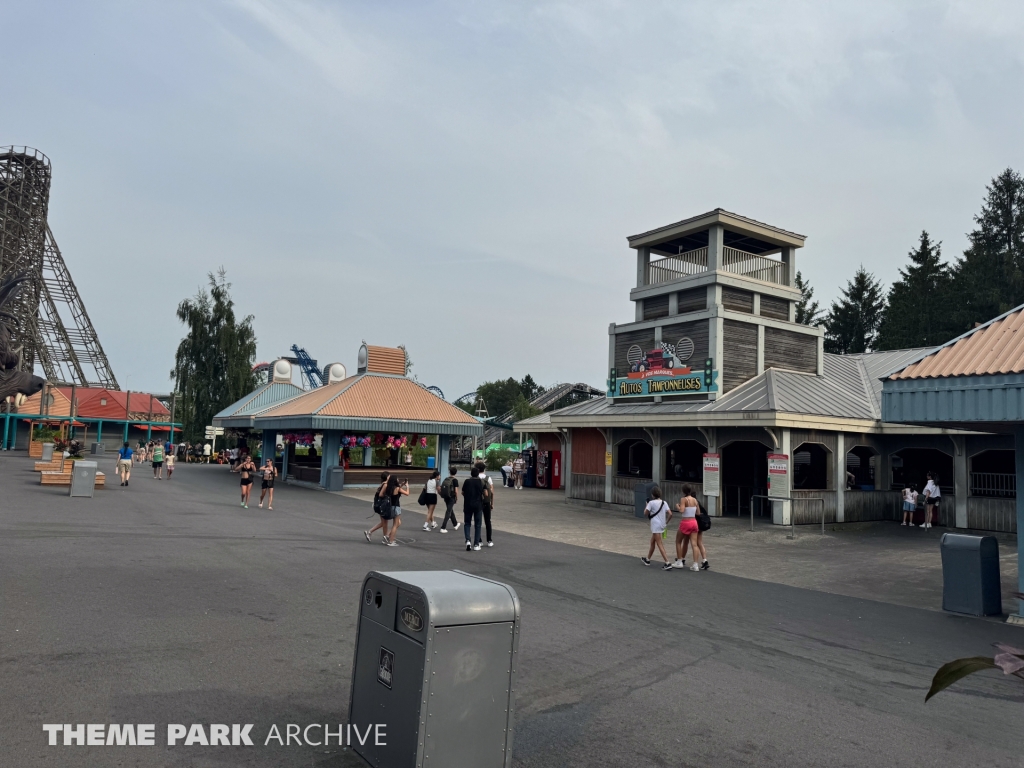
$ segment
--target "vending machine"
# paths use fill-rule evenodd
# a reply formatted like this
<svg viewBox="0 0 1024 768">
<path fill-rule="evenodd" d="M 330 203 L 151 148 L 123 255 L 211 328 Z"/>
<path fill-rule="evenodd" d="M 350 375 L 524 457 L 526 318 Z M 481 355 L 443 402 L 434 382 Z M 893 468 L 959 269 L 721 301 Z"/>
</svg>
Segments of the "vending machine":
<svg viewBox="0 0 1024 768">
<path fill-rule="evenodd" d="M 536 487 L 541 488 L 550 488 L 550 451 L 540 450 L 537 454 L 536 481 Z"/>
<path fill-rule="evenodd" d="M 560 490 L 562 486 L 562 472 L 561 451 L 549 451 L 550 475 L 550 481 L 549 485 L 552 490 Z"/>
<path fill-rule="evenodd" d="M 526 464 L 525 475 L 523 481 L 523 485 L 527 487 L 536 487 L 536 481 L 537 450 L 529 449 L 522 452 L 523 458 Z"/>
</svg>

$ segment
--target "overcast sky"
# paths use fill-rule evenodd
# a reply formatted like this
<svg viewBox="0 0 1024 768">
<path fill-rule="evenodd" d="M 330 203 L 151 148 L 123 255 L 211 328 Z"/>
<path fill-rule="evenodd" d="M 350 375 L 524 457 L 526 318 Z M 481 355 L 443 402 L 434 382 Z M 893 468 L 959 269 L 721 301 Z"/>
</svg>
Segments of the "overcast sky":
<svg viewBox="0 0 1024 768">
<path fill-rule="evenodd" d="M 942 241 L 947 260 L 960 255 L 989 180 L 1008 166 L 1024 171 L 1024 2 L 597 2 L 312 2 L 268 0 L 80 3 L 0 0 L 5 32 L 0 54 L 0 144 L 32 145 L 49 155 L 54 169 L 49 220 L 122 387 L 164 392 L 181 330 L 173 311 L 223 264 L 239 311 L 254 314 L 261 360 L 272 360 L 297 342 L 322 363 L 341 361 L 353 369 L 359 342 L 408 346 L 418 377 L 453 399 L 488 379 L 531 374 L 543 384 L 580 379 L 601 387 L 606 377 L 608 323 L 633 320 L 628 292 L 635 280 L 635 259 L 625 237 L 720 206 L 808 236 L 799 266 L 826 305 L 860 262 L 890 284 L 923 228 Z"/>
</svg>

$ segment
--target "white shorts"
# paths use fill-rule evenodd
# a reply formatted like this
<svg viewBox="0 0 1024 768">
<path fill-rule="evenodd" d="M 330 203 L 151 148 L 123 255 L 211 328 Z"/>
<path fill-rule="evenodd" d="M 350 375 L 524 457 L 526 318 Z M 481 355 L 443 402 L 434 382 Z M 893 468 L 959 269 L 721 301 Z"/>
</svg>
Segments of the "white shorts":
<svg viewBox="0 0 1024 768">
<path fill-rule="evenodd" d="M 665 531 L 666 527 L 667 527 L 663 517 L 659 515 L 651 519 L 651 530 L 652 534 L 659 534 Z"/>
</svg>

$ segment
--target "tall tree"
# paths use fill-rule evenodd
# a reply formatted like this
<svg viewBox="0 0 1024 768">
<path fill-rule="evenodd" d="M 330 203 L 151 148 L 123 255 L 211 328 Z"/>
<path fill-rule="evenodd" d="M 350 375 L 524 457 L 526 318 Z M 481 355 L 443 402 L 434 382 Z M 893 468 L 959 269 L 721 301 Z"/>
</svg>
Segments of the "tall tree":
<svg viewBox="0 0 1024 768">
<path fill-rule="evenodd" d="M 988 320 L 1024 302 L 1024 177 L 1008 167 L 987 186 L 987 193 L 980 214 L 975 217 L 976 229 L 968 234 L 970 245 L 953 269 L 953 279 L 955 300 L 951 307 L 958 323 L 957 332 L 966 331 L 976 323 Z"/>
<path fill-rule="evenodd" d="M 513 378 L 482 383 L 477 389 L 477 395 L 483 398 L 491 417 L 499 417 L 515 410 L 517 404 L 522 397 L 527 402 L 545 391 L 545 388 L 537 384 L 531 375 L 527 374 L 521 381 L 517 381 Z"/>
<path fill-rule="evenodd" d="M 252 369 L 256 353 L 256 343 L 251 314 L 239 321 L 235 317 L 233 302 L 230 297 L 231 284 L 226 282 L 225 272 L 222 267 L 216 275 L 210 272 L 208 291 L 199 290 L 193 298 L 182 300 L 176 314 L 187 330 L 177 349 L 171 378 L 175 380 L 175 389 L 181 395 L 179 408 L 185 439 L 198 441 L 215 414 L 254 389 L 257 381 Z"/>
<path fill-rule="evenodd" d="M 795 317 L 795 322 L 807 325 L 817 325 L 820 320 L 820 314 L 819 303 L 813 300 L 813 288 L 802 278 L 802 273 L 798 271 L 795 278 L 795 284 L 802 295 L 796 306 Z"/>
<path fill-rule="evenodd" d="M 840 354 L 858 353 L 872 350 L 885 303 L 880 284 L 875 277 L 860 266 L 854 276 L 853 280 L 849 281 L 840 298 L 834 301 L 825 320 L 825 351 Z"/>
<path fill-rule="evenodd" d="M 909 252 L 910 264 L 900 271 L 900 278 L 891 286 L 874 348 L 881 350 L 936 346 L 957 335 L 956 328 L 950 317 L 950 269 L 942 260 L 941 243 L 931 241 L 928 231 L 922 231 L 917 248 Z"/>
</svg>

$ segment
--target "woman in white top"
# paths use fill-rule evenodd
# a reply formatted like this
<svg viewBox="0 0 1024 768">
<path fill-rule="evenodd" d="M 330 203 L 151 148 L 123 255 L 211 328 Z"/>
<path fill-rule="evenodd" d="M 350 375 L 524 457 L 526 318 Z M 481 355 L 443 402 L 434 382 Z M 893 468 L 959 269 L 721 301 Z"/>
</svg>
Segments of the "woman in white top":
<svg viewBox="0 0 1024 768">
<path fill-rule="evenodd" d="M 932 472 L 927 472 L 928 481 L 924 490 L 926 514 L 924 524 L 920 527 L 927 528 L 932 527 L 933 514 L 936 518 L 941 497 L 941 491 L 938 485 L 938 476 Z"/>
<path fill-rule="evenodd" d="M 662 538 L 663 534 L 672 515 L 669 505 L 661 498 L 661 489 L 655 485 L 650 492 L 652 497 L 645 509 L 645 513 L 650 521 L 651 535 L 648 556 L 640 558 L 644 565 L 649 566 L 656 546 L 665 562 L 663 570 L 671 570 L 672 566 L 667 555 Z"/>
<path fill-rule="evenodd" d="M 423 526 L 423 530 L 428 531 L 437 528 L 437 524 L 434 520 L 434 513 L 438 500 L 438 495 L 440 480 L 440 471 L 435 469 L 428 480 L 425 487 L 425 499 L 427 511 L 427 518 Z"/>
<path fill-rule="evenodd" d="M 902 491 L 903 503 L 903 519 L 900 526 L 907 526 L 914 527 L 914 517 L 917 503 L 918 495 L 915 489 L 908 484 Z"/>
<path fill-rule="evenodd" d="M 701 534 L 696 519 L 700 506 L 698 500 L 694 497 L 691 486 L 683 485 L 683 491 L 684 495 L 676 507 L 682 516 L 676 538 L 676 548 L 677 558 L 672 567 L 685 569 L 685 559 L 688 546 L 692 549 L 693 563 L 691 570 L 696 571 L 709 569 Z"/>
</svg>

